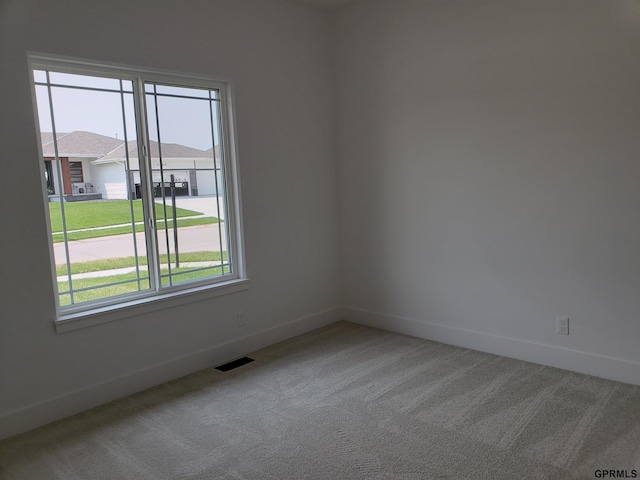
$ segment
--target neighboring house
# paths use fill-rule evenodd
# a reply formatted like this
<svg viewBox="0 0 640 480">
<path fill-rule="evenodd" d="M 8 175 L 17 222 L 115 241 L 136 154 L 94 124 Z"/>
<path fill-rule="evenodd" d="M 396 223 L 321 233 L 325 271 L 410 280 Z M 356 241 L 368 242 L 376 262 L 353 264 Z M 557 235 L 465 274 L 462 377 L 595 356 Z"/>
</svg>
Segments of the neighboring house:
<svg viewBox="0 0 640 480">
<path fill-rule="evenodd" d="M 104 199 L 127 199 L 140 197 L 140 177 L 137 145 L 136 141 L 129 141 L 126 149 L 124 140 L 84 131 L 76 131 L 69 133 L 57 133 L 57 142 L 61 168 L 60 173 L 56 162 L 53 133 L 43 132 L 41 136 L 47 186 L 50 195 L 80 196 L 90 194 L 99 194 Z M 172 174 L 176 183 L 176 195 L 185 196 L 214 195 L 222 192 L 220 161 L 216 147 L 216 165 L 214 169 L 214 148 L 205 151 L 177 144 L 169 144 L 150 141 L 150 152 L 153 171 L 154 195 L 161 196 L 161 177 L 164 176 L 165 193 L 168 193 L 170 177 Z M 162 172 L 160 168 L 160 158 L 162 158 Z"/>
</svg>

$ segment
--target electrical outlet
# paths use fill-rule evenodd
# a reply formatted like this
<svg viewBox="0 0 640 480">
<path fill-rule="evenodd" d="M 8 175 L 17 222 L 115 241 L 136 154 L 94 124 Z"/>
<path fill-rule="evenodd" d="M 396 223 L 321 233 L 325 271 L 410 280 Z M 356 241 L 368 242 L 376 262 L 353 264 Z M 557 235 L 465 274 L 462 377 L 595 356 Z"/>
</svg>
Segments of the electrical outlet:
<svg viewBox="0 0 640 480">
<path fill-rule="evenodd" d="M 237 321 L 238 327 L 245 327 L 246 325 L 246 314 L 243 312 L 238 312 L 237 315 Z"/>
<path fill-rule="evenodd" d="M 556 332 L 559 334 L 565 335 L 569 335 L 569 317 L 563 317 L 560 316 L 556 317 Z"/>
</svg>

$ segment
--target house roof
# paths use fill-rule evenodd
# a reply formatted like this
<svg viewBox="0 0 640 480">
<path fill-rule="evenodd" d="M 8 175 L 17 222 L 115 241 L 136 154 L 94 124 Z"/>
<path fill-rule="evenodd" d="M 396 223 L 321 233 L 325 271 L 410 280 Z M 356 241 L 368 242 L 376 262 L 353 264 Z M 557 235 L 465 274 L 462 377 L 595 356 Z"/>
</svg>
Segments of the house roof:
<svg viewBox="0 0 640 480">
<path fill-rule="evenodd" d="M 213 146 L 205 151 L 207 154 L 208 158 L 210 158 L 213 156 L 214 148 Z M 216 158 L 219 158 L 220 154 L 220 145 L 215 145 L 215 152 Z"/>
<path fill-rule="evenodd" d="M 160 150 L 163 158 L 192 158 L 196 159 L 201 158 L 212 158 L 212 154 L 207 152 L 182 145 L 165 143 L 160 144 L 154 141 L 149 142 L 151 158 L 159 158 Z M 121 159 L 126 159 L 124 143 L 98 160 L 103 161 Z M 138 158 L 137 141 L 129 141 L 127 145 L 128 149 L 129 158 Z"/>
<path fill-rule="evenodd" d="M 93 157 L 100 163 L 126 159 L 125 143 L 123 140 L 85 131 L 76 131 L 69 133 L 57 133 L 58 152 L 60 157 Z M 150 153 L 152 158 L 159 158 L 160 149 L 164 159 L 186 159 L 213 158 L 213 147 L 206 151 L 201 150 L 174 143 L 160 143 L 150 140 Z M 55 157 L 55 150 L 52 132 L 41 132 L 43 157 Z M 134 140 L 127 142 L 129 158 L 137 158 L 137 142 Z"/>
<path fill-rule="evenodd" d="M 43 147 L 47 144 L 53 141 L 53 133 L 49 132 L 42 132 L 41 135 L 41 143 Z M 62 136 L 67 135 L 67 133 L 60 133 L 58 137 Z"/>
<path fill-rule="evenodd" d="M 57 133 L 58 152 L 60 157 L 78 156 L 101 157 L 123 144 L 123 140 L 118 139 L 90 132 L 82 131 L 75 131 L 70 133 Z M 53 134 L 49 132 L 45 132 L 41 135 L 42 141 L 43 156 L 47 157 L 51 157 L 55 156 L 55 148 L 53 140 Z"/>
</svg>

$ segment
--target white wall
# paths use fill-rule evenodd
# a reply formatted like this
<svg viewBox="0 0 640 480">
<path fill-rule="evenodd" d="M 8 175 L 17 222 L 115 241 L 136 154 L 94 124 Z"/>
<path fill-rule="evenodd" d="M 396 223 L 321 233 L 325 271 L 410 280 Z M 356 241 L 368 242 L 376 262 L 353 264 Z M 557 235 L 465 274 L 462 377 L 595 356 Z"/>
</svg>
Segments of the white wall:
<svg viewBox="0 0 640 480">
<path fill-rule="evenodd" d="M 337 116 L 344 295 L 351 319 L 482 349 L 633 382 L 640 383 L 640 8 L 638 0 L 431 0 L 372 0 L 338 12 L 336 30 Z M 570 315 L 570 336 L 554 333 L 557 315 Z"/>
<path fill-rule="evenodd" d="M 127 393 L 248 352 L 257 347 L 337 319 L 334 307 L 339 304 L 337 255 L 336 188 L 332 141 L 329 15 L 310 8 L 260 0 L 191 0 L 180 2 L 141 0 L 87 1 L 7 0 L 0 2 L 0 140 L 3 150 L 0 178 L 11 178 L 0 191 L 0 217 L 7 228 L 0 239 L 0 438 Z M 61 334 L 54 333 L 54 307 L 43 199 L 27 60 L 29 50 L 231 79 L 234 86 L 242 188 L 247 265 L 251 283 L 248 291 L 192 303 L 177 305 L 148 314 Z M 247 313 L 248 325 L 238 329 L 236 315 L 239 310 Z"/>
</svg>

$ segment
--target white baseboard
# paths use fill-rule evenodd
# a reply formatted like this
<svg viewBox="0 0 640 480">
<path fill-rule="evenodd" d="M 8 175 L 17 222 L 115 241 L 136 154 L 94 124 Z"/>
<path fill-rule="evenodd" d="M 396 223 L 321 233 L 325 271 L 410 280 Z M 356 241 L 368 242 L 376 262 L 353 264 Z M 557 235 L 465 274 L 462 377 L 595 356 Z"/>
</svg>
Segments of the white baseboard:
<svg viewBox="0 0 640 480">
<path fill-rule="evenodd" d="M 443 325 L 428 323 L 411 319 L 350 308 L 344 308 L 344 319 L 355 323 L 471 349 L 554 367 L 632 384 L 640 385 L 640 363 L 581 351 L 571 350 L 551 345 L 536 343 L 514 338 L 501 336 Z"/>
<path fill-rule="evenodd" d="M 0 440 L 38 427 L 163 383 L 203 369 L 218 365 L 276 343 L 330 324 L 343 319 L 343 309 L 337 307 L 243 337 L 239 339 L 196 352 L 101 382 L 5 413 L 0 416 Z"/>
</svg>

